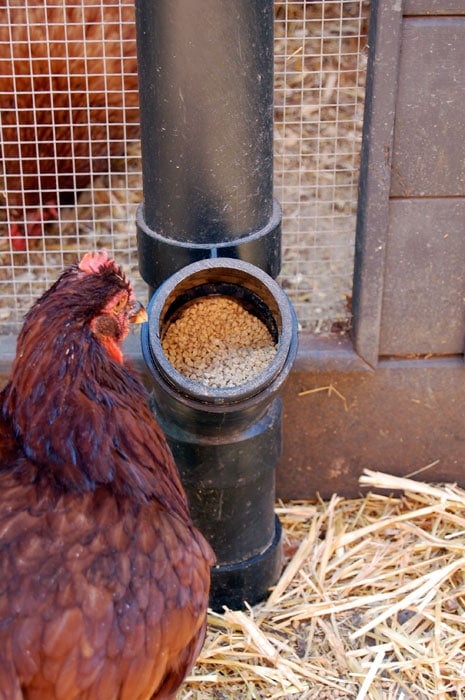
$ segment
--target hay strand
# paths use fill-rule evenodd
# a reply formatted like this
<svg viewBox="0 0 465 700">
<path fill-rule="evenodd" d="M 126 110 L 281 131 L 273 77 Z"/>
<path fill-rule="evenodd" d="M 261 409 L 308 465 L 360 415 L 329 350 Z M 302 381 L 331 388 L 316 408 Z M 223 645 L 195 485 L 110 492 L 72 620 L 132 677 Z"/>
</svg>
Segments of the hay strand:
<svg viewBox="0 0 465 700">
<path fill-rule="evenodd" d="M 286 564 L 281 577 L 265 603 L 243 611 L 225 611 L 224 615 L 210 614 L 207 642 L 192 675 L 188 678 L 180 697 L 184 700 L 222 699 L 297 698 L 304 700 L 338 698 L 382 700 L 408 698 L 440 698 L 446 700 L 465 697 L 465 491 L 453 484 L 432 484 L 366 470 L 359 483 L 370 490 L 363 499 L 348 500 L 335 496 L 328 502 L 279 503 L 276 508 L 284 528 Z"/>
</svg>

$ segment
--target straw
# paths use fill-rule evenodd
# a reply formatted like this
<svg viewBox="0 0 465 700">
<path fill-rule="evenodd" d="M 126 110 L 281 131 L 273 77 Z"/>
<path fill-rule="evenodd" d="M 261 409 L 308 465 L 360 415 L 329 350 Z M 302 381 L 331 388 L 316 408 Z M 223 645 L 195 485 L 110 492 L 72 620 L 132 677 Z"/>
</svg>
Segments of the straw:
<svg viewBox="0 0 465 700">
<path fill-rule="evenodd" d="M 368 470 L 360 477 L 360 485 L 371 489 L 364 498 L 349 500 L 335 496 L 329 501 L 278 502 L 276 509 L 283 525 L 286 563 L 281 576 L 266 602 L 246 610 L 211 614 L 204 648 L 179 697 L 183 700 L 285 698 L 328 700 L 332 698 L 391 700 L 405 698 L 465 699 L 465 491 L 454 484 L 434 484 Z"/>
</svg>

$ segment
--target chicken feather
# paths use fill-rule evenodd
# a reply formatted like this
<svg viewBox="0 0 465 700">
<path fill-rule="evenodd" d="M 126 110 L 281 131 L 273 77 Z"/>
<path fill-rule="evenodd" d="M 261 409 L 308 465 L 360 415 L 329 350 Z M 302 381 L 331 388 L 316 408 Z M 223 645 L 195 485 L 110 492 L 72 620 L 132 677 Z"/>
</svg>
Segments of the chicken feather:
<svg viewBox="0 0 465 700">
<path fill-rule="evenodd" d="M 133 372 L 108 354 L 94 320 L 104 314 L 114 314 L 115 326 L 104 324 L 121 344 L 135 302 L 130 285 L 114 262 L 105 255 L 93 258 L 93 269 L 69 268 L 29 311 L 20 335 L 10 381 L 2 393 L 0 431 L 0 700 L 150 700 L 172 699 L 203 644 L 213 555 L 207 542 L 192 524 L 185 496 L 169 448 L 149 408 L 145 390 Z M 125 306 L 119 302 L 124 291 Z"/>
</svg>

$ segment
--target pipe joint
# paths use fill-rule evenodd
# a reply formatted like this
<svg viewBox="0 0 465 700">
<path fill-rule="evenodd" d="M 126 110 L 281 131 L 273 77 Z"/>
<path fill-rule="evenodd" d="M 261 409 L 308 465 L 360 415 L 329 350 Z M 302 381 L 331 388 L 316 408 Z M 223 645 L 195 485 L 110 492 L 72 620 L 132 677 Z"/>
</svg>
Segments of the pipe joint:
<svg viewBox="0 0 465 700">
<path fill-rule="evenodd" d="M 223 240 L 221 236 L 207 243 L 196 243 L 194 233 L 191 241 L 166 237 L 160 232 L 155 231 L 146 223 L 144 204 L 139 205 L 136 216 L 138 250 L 141 276 L 149 286 L 151 294 L 170 276 L 187 265 L 204 259 L 224 257 L 248 261 L 263 270 L 274 279 L 279 275 L 281 264 L 281 208 L 277 200 L 273 199 L 272 213 L 268 221 L 261 229 L 250 232 L 233 240 Z"/>
</svg>

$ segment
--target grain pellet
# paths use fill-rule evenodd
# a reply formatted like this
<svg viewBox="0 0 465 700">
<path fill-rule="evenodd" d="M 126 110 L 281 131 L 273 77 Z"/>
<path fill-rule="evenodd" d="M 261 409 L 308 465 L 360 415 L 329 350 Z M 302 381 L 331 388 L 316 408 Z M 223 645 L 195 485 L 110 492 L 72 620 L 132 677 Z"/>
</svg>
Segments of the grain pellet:
<svg viewBox="0 0 465 700">
<path fill-rule="evenodd" d="M 169 325 L 162 340 L 162 347 L 167 358 L 178 371 L 190 379 L 211 387 L 234 387 L 246 382 L 264 371 L 275 355 L 277 348 L 266 325 L 234 299 L 223 296 L 211 296 L 201 298 L 184 309 L 176 320 Z"/>
</svg>

